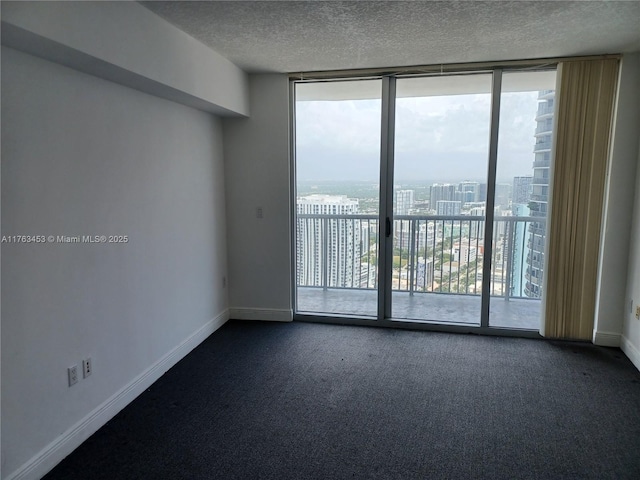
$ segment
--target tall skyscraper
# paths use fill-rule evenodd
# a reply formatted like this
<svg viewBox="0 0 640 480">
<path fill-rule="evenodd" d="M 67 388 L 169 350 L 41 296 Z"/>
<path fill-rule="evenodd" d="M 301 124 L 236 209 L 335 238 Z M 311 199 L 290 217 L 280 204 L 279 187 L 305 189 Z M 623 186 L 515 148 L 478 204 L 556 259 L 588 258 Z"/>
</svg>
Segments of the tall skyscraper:
<svg viewBox="0 0 640 480">
<path fill-rule="evenodd" d="M 430 196 L 429 205 L 432 210 L 437 210 L 437 203 L 440 201 L 456 201 L 457 185 L 451 184 L 433 184 L 430 188 Z"/>
<path fill-rule="evenodd" d="M 442 216 L 453 216 L 460 215 L 461 211 L 461 201 L 448 201 L 442 200 L 437 202 L 436 209 L 437 215 Z"/>
<path fill-rule="evenodd" d="M 394 208 L 395 215 L 409 215 L 411 210 L 414 208 L 414 190 L 396 190 L 396 195 L 395 210 Z"/>
<path fill-rule="evenodd" d="M 514 238 L 512 245 L 512 264 L 509 295 L 519 297 L 523 296 L 525 292 L 526 277 L 525 276 L 531 249 L 529 247 L 527 241 L 529 233 L 524 222 L 516 222 L 512 234 Z M 527 205 L 521 202 L 513 203 L 512 210 L 513 216 L 518 217 L 526 217 L 530 215 L 530 211 Z"/>
<path fill-rule="evenodd" d="M 512 197 L 512 205 L 521 204 L 527 205 L 529 203 L 531 192 L 531 188 L 532 176 L 518 176 L 514 178 L 513 182 Z"/>
<path fill-rule="evenodd" d="M 411 234 L 410 220 L 399 220 L 395 219 L 393 229 L 395 246 L 404 249 L 409 249 L 412 241 Z M 394 210 L 394 215 L 409 215 L 414 207 L 415 202 L 414 198 L 415 194 L 414 190 L 396 190 Z M 413 239 L 414 245 L 424 244 L 424 231 L 417 230 L 413 232 Z"/>
<path fill-rule="evenodd" d="M 495 206 L 500 208 L 504 210 L 508 209 L 512 192 L 511 193 L 512 185 L 508 183 L 497 183 L 495 189 Z"/>
<path fill-rule="evenodd" d="M 480 183 L 479 188 L 479 202 L 486 202 L 487 192 L 487 184 L 485 183 Z"/>
<path fill-rule="evenodd" d="M 458 183 L 458 192 L 456 200 L 460 200 L 463 204 L 467 203 L 471 203 L 480 201 L 480 183 L 468 181 Z"/>
<path fill-rule="evenodd" d="M 475 239 L 484 239 L 485 227 L 485 221 L 471 221 L 470 223 L 469 234 L 470 238 Z M 469 213 L 472 216 L 485 216 L 486 207 L 484 203 L 480 205 L 472 207 Z"/>
<path fill-rule="evenodd" d="M 531 195 L 529 205 L 531 217 L 546 218 L 548 210 L 549 180 L 553 126 L 554 104 L 555 90 L 544 90 L 539 92 L 536 120 L 537 126 L 535 132 L 536 142 L 534 148 L 533 178 L 531 184 Z M 532 222 L 529 228 L 529 240 L 527 244 L 530 249 L 528 253 L 527 260 L 525 295 L 532 298 L 541 298 L 542 292 L 546 222 Z"/>
<path fill-rule="evenodd" d="M 297 198 L 297 215 L 331 215 L 342 216 L 342 218 L 329 218 L 299 217 L 297 223 L 297 285 L 306 286 L 348 287 L 359 286 L 360 280 L 358 273 L 360 264 L 362 224 L 360 220 L 344 218 L 345 215 L 353 215 L 358 213 L 358 200 L 350 199 L 343 195 L 321 195 L 316 194 Z"/>
<path fill-rule="evenodd" d="M 417 261 L 416 265 L 415 290 L 422 291 L 432 291 L 434 279 L 434 265 L 433 260 L 429 258 L 425 259 L 424 257 L 420 256 Z"/>
</svg>

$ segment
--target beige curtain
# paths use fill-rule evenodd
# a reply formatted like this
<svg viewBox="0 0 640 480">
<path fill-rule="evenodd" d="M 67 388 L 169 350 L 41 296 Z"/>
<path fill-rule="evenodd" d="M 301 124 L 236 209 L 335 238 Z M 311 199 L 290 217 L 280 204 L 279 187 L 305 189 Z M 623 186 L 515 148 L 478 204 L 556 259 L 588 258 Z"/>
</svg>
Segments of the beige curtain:
<svg viewBox="0 0 640 480">
<path fill-rule="evenodd" d="M 558 72 L 560 85 L 557 100 L 553 177 L 552 181 L 550 222 L 545 271 L 546 282 L 544 320 L 541 330 L 544 337 L 589 340 L 592 336 L 595 308 L 597 273 L 605 183 L 609 153 L 610 136 L 618 73 L 618 59 L 561 62 Z"/>
</svg>

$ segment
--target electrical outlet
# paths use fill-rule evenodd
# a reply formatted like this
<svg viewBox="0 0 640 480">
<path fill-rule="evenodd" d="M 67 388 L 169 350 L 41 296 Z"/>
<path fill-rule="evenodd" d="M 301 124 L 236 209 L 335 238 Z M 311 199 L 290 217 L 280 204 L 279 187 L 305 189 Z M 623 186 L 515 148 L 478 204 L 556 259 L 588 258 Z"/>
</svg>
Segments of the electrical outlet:
<svg viewBox="0 0 640 480">
<path fill-rule="evenodd" d="M 92 362 L 91 357 L 87 357 L 87 358 L 83 360 L 83 378 L 86 378 L 91 375 L 92 371 Z"/>
<path fill-rule="evenodd" d="M 638 305 L 637 307 L 636 305 L 635 317 L 640 320 L 640 305 Z"/>
<path fill-rule="evenodd" d="M 69 387 L 70 387 L 78 382 L 78 370 L 77 365 L 74 365 L 68 368 L 68 379 Z"/>
<path fill-rule="evenodd" d="M 263 208 L 261 207 L 256 207 L 256 218 L 261 219 L 263 218 Z"/>
</svg>

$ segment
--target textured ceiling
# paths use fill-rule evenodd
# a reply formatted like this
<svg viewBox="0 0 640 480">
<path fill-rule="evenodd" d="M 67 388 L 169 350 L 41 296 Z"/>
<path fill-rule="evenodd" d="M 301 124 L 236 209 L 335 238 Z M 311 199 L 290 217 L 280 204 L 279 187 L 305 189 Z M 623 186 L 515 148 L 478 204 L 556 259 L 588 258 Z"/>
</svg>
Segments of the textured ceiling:
<svg viewBox="0 0 640 480">
<path fill-rule="evenodd" d="M 140 3 L 249 72 L 292 72 L 332 70 L 551 57 L 640 51 L 640 1 L 613 2 L 587 1 L 572 2 L 556 1 L 449 1 L 443 2 L 421 1 L 353 1 L 349 2 L 319 1 L 290 2 L 286 1 L 164 1 Z"/>
</svg>

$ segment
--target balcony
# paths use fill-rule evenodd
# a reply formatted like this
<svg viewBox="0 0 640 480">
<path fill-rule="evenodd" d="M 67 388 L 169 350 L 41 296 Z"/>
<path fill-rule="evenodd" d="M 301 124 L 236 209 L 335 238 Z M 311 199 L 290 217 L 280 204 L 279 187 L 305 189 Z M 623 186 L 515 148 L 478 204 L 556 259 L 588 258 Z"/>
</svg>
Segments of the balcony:
<svg viewBox="0 0 640 480">
<path fill-rule="evenodd" d="M 545 123 L 540 123 L 536 128 L 535 132 L 536 136 L 538 136 L 544 134 L 551 134 L 552 132 L 553 127 L 552 123 L 548 122 L 543 122 Z"/>
<path fill-rule="evenodd" d="M 547 151 L 551 149 L 551 143 L 550 139 L 546 139 L 546 140 L 535 144 L 534 147 L 534 153 L 545 151 Z"/>
<path fill-rule="evenodd" d="M 531 185 L 535 185 L 548 186 L 549 184 L 549 177 L 541 177 L 533 176 L 531 180 Z"/>
<path fill-rule="evenodd" d="M 541 222 L 535 222 L 530 225 L 528 231 L 531 233 L 542 237 L 546 235 L 546 226 L 545 222 L 539 223 Z M 544 243 L 544 238 L 543 241 Z"/>
<path fill-rule="evenodd" d="M 544 116 L 549 115 L 553 115 L 554 113 L 554 107 L 553 103 L 545 102 L 546 103 L 541 103 L 538 107 L 536 114 L 536 120 L 537 120 Z"/>
<path fill-rule="evenodd" d="M 484 257 L 484 218 L 472 216 L 412 216 L 395 216 L 392 234 L 394 246 L 391 281 L 392 297 L 392 317 L 412 321 L 434 321 L 477 325 L 479 321 Z M 298 311 L 323 314 L 375 316 L 377 311 L 379 218 L 372 215 L 319 215 L 305 214 L 297 216 L 297 291 Z M 527 263 L 532 226 L 544 227 L 544 218 L 501 216 L 495 218 L 492 246 L 490 289 L 490 326 L 538 329 L 540 313 L 540 300 L 527 297 L 525 290 Z M 336 231 L 343 232 L 337 238 L 332 234 Z"/>
<path fill-rule="evenodd" d="M 533 168 L 548 168 L 550 165 L 550 160 L 534 160 L 533 164 Z"/>
</svg>

